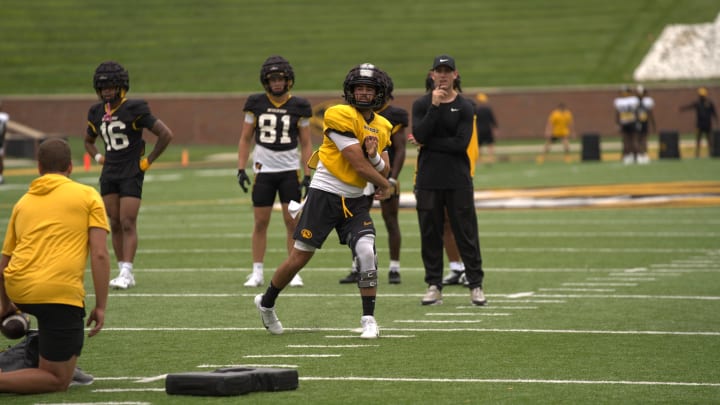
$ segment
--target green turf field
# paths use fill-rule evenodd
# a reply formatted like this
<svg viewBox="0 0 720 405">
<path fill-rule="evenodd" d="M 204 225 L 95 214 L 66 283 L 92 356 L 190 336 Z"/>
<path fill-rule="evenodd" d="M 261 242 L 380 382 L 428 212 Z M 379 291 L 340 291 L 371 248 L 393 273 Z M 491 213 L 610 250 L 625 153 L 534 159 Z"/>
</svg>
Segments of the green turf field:
<svg viewBox="0 0 720 405">
<path fill-rule="evenodd" d="M 403 231 L 402 285 L 387 285 L 387 237 L 378 210 L 372 211 L 377 223 L 381 281 L 376 314 L 383 336 L 376 341 L 359 340 L 360 300 L 356 287 L 337 284 L 350 268 L 350 253 L 333 235 L 301 274 L 306 286 L 283 291 L 276 309 L 287 331 L 283 336 L 270 336 L 263 328 L 251 300 L 263 290 L 242 287 L 250 270 L 251 202 L 235 183 L 236 151 L 233 147 L 172 145 L 148 173 L 139 224 L 140 244 L 135 264 L 138 286 L 125 292 L 111 291 L 105 331 L 87 341 L 79 366 L 97 378 L 94 384 L 61 394 L 30 396 L 0 395 L 1 404 L 224 404 L 246 402 L 257 404 L 457 404 L 716 403 L 720 401 L 720 277 L 720 203 L 705 198 L 679 202 L 662 200 L 682 182 L 720 183 L 720 159 L 690 159 L 691 151 L 683 150 L 683 159 L 654 161 L 648 166 L 625 166 L 612 159 L 601 162 L 565 164 L 558 153 L 541 166 L 534 162 L 542 144 L 510 141 L 498 148 L 499 163 L 479 166 L 474 180 L 478 192 L 554 189 L 560 187 L 658 184 L 657 199 L 652 205 L 477 210 L 486 274 L 487 308 L 471 307 L 466 288 L 446 287 L 444 305 L 423 308 L 419 301 L 425 290 L 415 211 L 407 208 L 399 214 Z M 391 72 L 399 90 L 419 87 L 434 55 L 445 51 L 456 57 L 466 87 L 597 85 L 630 82 L 633 70 L 665 24 L 713 22 L 720 8 L 713 0 L 580 1 L 556 0 L 539 3 L 533 0 L 433 2 L 425 0 L 346 2 L 143 1 L 97 2 L 82 0 L 3 1 L 0 29 L 0 95 L 89 93 L 93 68 L 103 59 L 119 59 L 131 72 L 133 93 L 257 91 L 259 64 L 270 54 L 281 53 L 295 65 L 298 91 L 335 91 L 350 66 L 370 60 Z M 297 391 L 219 398 L 171 397 L 164 394 L 164 374 L 208 370 L 233 365 L 297 368 L 301 381 Z M 0 195 L 0 238 L 4 236 L 10 210 L 35 175 L 34 162 L 8 159 Z M 277 211 L 270 227 L 265 279 L 284 257 L 284 230 Z M 72 138 L 76 181 L 97 185 L 98 170 L 83 171 L 81 139 Z M 404 192 L 411 191 L 413 151 L 399 181 Z M 191 165 L 181 168 L 181 151 L 188 148 Z M 0 348 L 13 343 L 0 337 Z"/>
<path fill-rule="evenodd" d="M 296 91 L 335 91 L 352 65 L 371 61 L 389 72 L 395 80 L 395 89 L 417 89 L 423 82 L 434 56 L 446 52 L 456 57 L 465 89 L 485 87 L 615 84 L 632 81 L 632 73 L 666 24 L 711 23 L 719 13 L 720 3 L 714 0 L 609 0 L 598 2 L 583 0 L 548 0 L 539 5 L 535 0 L 467 0 L 447 2 L 420 0 L 345 2 L 315 1 L 292 2 L 275 0 L 258 2 L 227 0 L 196 1 L 192 0 L 99 2 L 84 0 L 11 0 L 3 2 L 0 29 L 0 94 L 89 94 L 93 70 L 102 60 L 117 59 L 129 69 L 133 94 L 160 92 L 245 92 L 257 90 L 259 66 L 268 55 L 282 54 L 293 63 L 297 78 Z"/>
<path fill-rule="evenodd" d="M 720 397 L 720 321 L 716 315 L 720 309 L 720 204 L 639 206 L 635 208 L 479 209 L 478 217 L 486 274 L 487 308 L 471 307 L 466 288 L 446 286 L 443 306 L 423 307 L 419 301 L 425 289 L 415 211 L 402 209 L 400 218 L 403 231 L 402 285 L 387 285 L 387 249 L 385 229 L 376 209 L 381 281 L 376 314 L 383 336 L 375 341 L 359 340 L 360 301 L 356 287 L 337 283 L 349 271 L 350 253 L 333 235 L 302 273 L 306 287 L 285 290 L 276 306 L 287 334 L 273 337 L 264 330 L 252 302 L 254 295 L 265 290 L 242 287 L 250 268 L 250 234 L 253 221 L 249 198 L 237 187 L 233 161 L 215 161 L 227 148 L 191 148 L 191 166 L 179 166 L 179 149 L 171 149 L 148 173 L 139 224 L 140 244 L 135 264 L 138 286 L 125 292 L 111 291 L 105 330 L 87 342 L 79 365 L 97 378 L 92 386 L 72 388 L 68 393 L 24 397 L 0 395 L 1 404 L 97 403 L 138 404 L 323 403 L 469 403 L 715 403 Z M 481 168 L 476 179 L 479 190 L 595 184 L 718 181 L 717 159 L 662 160 L 646 166 L 625 166 L 617 162 L 536 164 L 520 159 Z M 207 370 L 233 365 L 297 368 L 301 382 L 297 391 L 251 394 L 241 398 L 203 398 L 168 396 L 164 391 L 164 373 Z M 14 167 L 8 183 L 0 187 L 0 208 L 5 214 L 33 177 L 31 167 Z M 276 211 L 270 230 L 265 277 L 285 257 L 282 224 Z M 98 171 L 84 172 L 80 161 L 76 163 L 75 180 L 96 185 Z M 411 170 L 404 170 L 402 183 L 410 184 Z M 8 216 L 2 215 L 0 225 L 4 230 Z"/>
</svg>

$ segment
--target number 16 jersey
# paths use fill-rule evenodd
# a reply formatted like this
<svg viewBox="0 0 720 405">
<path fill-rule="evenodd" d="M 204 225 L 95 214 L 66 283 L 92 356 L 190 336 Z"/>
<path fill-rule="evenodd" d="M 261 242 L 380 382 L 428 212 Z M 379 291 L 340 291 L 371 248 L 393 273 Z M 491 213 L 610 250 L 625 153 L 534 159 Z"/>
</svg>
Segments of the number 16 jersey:
<svg viewBox="0 0 720 405">
<path fill-rule="evenodd" d="M 151 129 L 157 120 L 152 114 L 146 101 L 142 100 L 123 99 L 119 106 L 108 113 L 105 109 L 104 103 L 99 103 L 92 106 L 88 113 L 88 123 L 87 134 L 92 137 L 101 136 L 105 145 L 104 161 L 101 178 L 108 179 L 130 178 L 140 173 L 139 162 L 144 154 L 145 144 L 142 134 L 144 128 Z"/>
</svg>

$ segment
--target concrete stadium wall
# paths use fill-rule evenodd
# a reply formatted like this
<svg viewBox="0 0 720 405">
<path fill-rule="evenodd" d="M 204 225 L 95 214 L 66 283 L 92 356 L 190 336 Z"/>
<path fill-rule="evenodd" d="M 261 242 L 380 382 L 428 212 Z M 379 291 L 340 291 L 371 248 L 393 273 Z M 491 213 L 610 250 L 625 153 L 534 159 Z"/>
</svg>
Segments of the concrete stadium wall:
<svg viewBox="0 0 720 405">
<path fill-rule="evenodd" d="M 617 137 L 617 130 L 614 121 L 613 99 L 618 95 L 617 87 L 610 88 L 544 89 L 501 89 L 486 91 L 500 126 L 499 143 L 504 139 L 515 139 L 542 138 L 546 120 L 549 113 L 558 103 L 564 102 L 575 115 L 577 134 L 598 133 L 605 137 Z M 242 124 L 242 110 L 247 94 L 144 94 L 130 93 L 130 97 L 146 99 L 155 115 L 169 125 L 176 135 L 175 144 L 197 144 L 236 145 Z M 92 95 L 84 96 L 3 96 L 3 108 L 10 116 L 11 120 L 27 125 L 51 135 L 74 136 L 84 136 L 88 108 L 97 100 Z M 658 130 L 675 130 L 681 133 L 694 132 L 694 112 L 678 112 L 679 106 L 694 101 L 697 97 L 696 88 L 688 86 L 647 88 L 656 102 L 655 115 Z M 316 110 L 322 111 L 322 106 L 341 101 L 338 93 L 294 93 L 310 100 Z M 412 102 L 423 93 L 416 91 L 396 91 L 395 104 L 411 111 Z M 313 120 L 315 141 L 320 140 L 320 121 L 317 117 Z M 720 93 L 720 85 L 708 87 L 711 97 L 716 99 Z M 475 89 L 466 89 L 465 96 L 475 98 Z M 155 142 L 150 135 L 149 140 Z"/>
</svg>

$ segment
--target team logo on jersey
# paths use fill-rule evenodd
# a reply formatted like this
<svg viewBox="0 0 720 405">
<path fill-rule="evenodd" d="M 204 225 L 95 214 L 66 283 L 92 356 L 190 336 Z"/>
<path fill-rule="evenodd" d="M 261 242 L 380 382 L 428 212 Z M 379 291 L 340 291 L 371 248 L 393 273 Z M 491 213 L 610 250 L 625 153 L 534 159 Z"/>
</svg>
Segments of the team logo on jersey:
<svg viewBox="0 0 720 405">
<path fill-rule="evenodd" d="M 311 231 L 308 229 L 302 229 L 300 232 L 302 238 L 307 239 L 311 239 L 312 237 L 312 231 Z"/>
</svg>

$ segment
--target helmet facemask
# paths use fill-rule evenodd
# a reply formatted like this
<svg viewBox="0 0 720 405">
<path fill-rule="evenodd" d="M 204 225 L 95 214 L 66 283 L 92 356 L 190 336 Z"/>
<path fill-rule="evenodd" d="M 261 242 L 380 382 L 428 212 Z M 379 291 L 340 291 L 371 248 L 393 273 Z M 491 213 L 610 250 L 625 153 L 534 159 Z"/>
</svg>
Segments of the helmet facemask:
<svg viewBox="0 0 720 405">
<path fill-rule="evenodd" d="M 280 56 L 270 56 L 262 65 L 260 73 L 260 81 L 266 92 L 275 96 L 281 96 L 290 91 L 294 84 L 294 72 L 292 67 L 287 60 Z M 285 78 L 286 83 L 282 91 L 280 92 L 272 90 L 269 82 L 270 76 L 281 74 Z"/>
<path fill-rule="evenodd" d="M 107 103 L 114 103 L 125 98 L 126 95 L 129 90 L 129 76 L 128 72 L 123 66 L 116 62 L 110 61 L 101 63 L 96 69 L 93 80 L 93 86 L 100 100 Z M 118 90 L 112 100 L 105 100 L 102 95 L 102 90 L 107 88 L 114 88 Z"/>
<path fill-rule="evenodd" d="M 292 86 L 292 81 L 288 79 L 284 72 L 272 72 L 268 74 L 263 82 L 263 87 L 265 88 L 266 92 L 271 94 L 274 96 L 279 97 L 289 92 L 289 91 Z M 284 85 L 281 90 L 275 90 L 270 82 L 274 79 L 280 79 L 284 81 Z"/>
<path fill-rule="evenodd" d="M 351 105 L 359 109 L 368 109 L 375 110 L 381 108 L 386 102 L 388 98 L 388 84 L 385 73 L 371 64 L 367 63 L 357 66 L 350 70 L 344 82 L 344 99 Z M 362 84 L 372 86 L 375 90 L 375 95 L 372 100 L 368 102 L 360 101 L 355 98 L 354 91 L 356 86 Z"/>
</svg>

